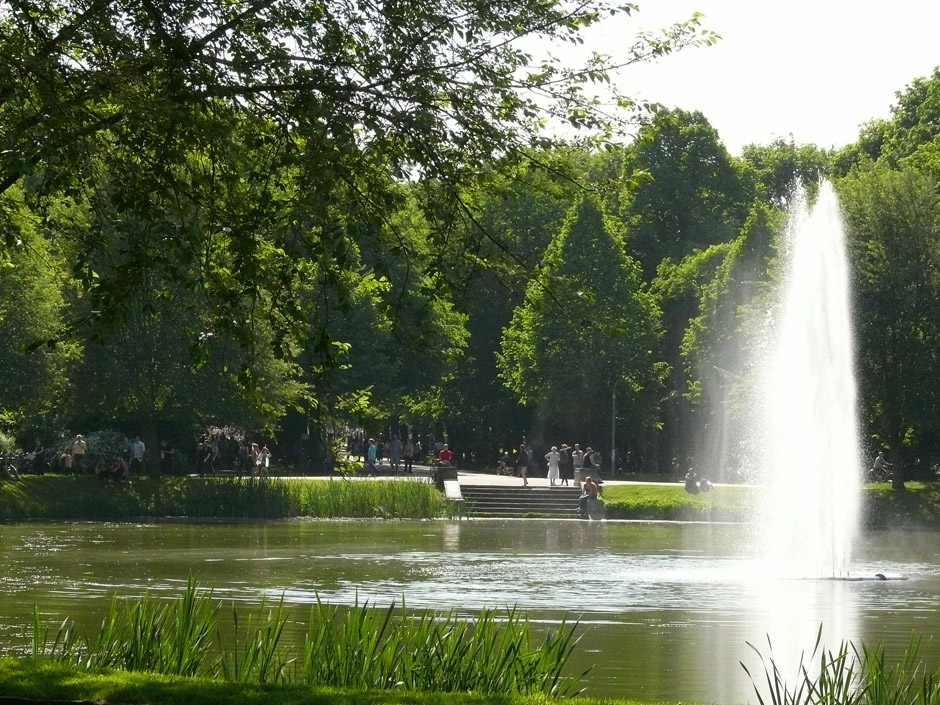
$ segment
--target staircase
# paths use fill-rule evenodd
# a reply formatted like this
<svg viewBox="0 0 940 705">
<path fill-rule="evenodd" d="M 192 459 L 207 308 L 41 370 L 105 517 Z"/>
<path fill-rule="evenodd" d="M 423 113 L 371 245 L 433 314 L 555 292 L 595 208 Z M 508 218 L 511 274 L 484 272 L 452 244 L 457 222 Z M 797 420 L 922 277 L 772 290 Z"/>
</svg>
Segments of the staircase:
<svg viewBox="0 0 940 705">
<path fill-rule="evenodd" d="M 577 519 L 580 491 L 576 486 L 544 487 L 517 487 L 474 485 L 462 484 L 460 490 L 466 503 L 467 513 L 469 517 L 508 517 L 515 518 L 528 517 Z"/>
</svg>

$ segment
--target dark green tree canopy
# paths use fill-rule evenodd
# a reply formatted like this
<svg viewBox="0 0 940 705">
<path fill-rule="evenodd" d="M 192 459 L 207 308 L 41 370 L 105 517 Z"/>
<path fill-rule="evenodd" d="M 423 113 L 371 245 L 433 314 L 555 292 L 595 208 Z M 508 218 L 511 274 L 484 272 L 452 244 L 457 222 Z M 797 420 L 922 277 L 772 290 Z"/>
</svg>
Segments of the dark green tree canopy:
<svg viewBox="0 0 940 705">
<path fill-rule="evenodd" d="M 638 264 L 626 255 L 622 236 L 616 224 L 607 218 L 598 199 L 588 196 L 573 206 L 564 225 L 547 250 L 541 272 L 528 286 L 525 303 L 517 309 L 505 333 L 499 364 L 502 378 L 524 403 L 536 405 L 541 417 L 585 434 L 594 433 L 609 409 L 609 393 L 616 388 L 622 395 L 624 412 L 641 423 L 648 421 L 654 410 L 646 406 L 649 391 L 661 383 L 662 369 L 654 363 L 660 313 L 651 295 L 644 291 Z"/>
<path fill-rule="evenodd" d="M 344 306 L 343 273 L 364 264 L 381 276 L 398 261 L 413 259 L 414 250 L 389 215 L 402 205 L 401 182 L 419 179 L 437 189 L 447 215 L 435 219 L 424 240 L 441 249 L 456 236 L 482 238 L 485 233 L 465 226 L 470 215 L 461 193 L 483 170 L 517 159 L 524 150 L 547 141 L 539 132 L 544 120 L 561 119 L 605 134 L 613 126 L 585 87 L 623 66 L 714 39 L 694 18 L 658 36 L 642 35 L 616 59 L 595 55 L 578 68 L 532 58 L 527 49 L 536 40 L 579 43 L 581 30 L 604 17 L 637 9 L 608 0 L 593 0 L 573 6 L 561 1 L 519 0 L 498 5 L 474 0 L 375 2 L 252 0 L 218 3 L 195 0 L 29 0 L 4 4 L 0 19 L 0 221 L 8 247 L 29 239 L 19 229 L 8 189 L 23 182 L 28 209 L 41 212 L 49 199 L 64 194 L 87 201 L 91 223 L 73 236 L 73 273 L 99 315 L 85 323 L 105 322 L 145 284 L 145 270 L 197 291 L 226 334 L 248 348 L 255 344 L 253 316 L 266 316 L 276 354 L 287 356 L 290 340 L 304 337 L 310 314 L 303 292 L 312 282 L 335 288 Z M 431 275 L 427 292 L 443 291 L 449 268 L 434 255 L 419 263 Z M 114 250 L 132 232 L 137 239 L 131 247 Z"/>
<path fill-rule="evenodd" d="M 713 244 L 730 241 L 735 235 L 746 217 L 744 184 L 737 166 L 720 141 L 718 134 L 701 113 L 673 110 L 658 112 L 652 122 L 641 130 L 633 147 L 626 155 L 626 173 L 640 171 L 646 174 L 633 193 L 627 216 L 629 225 L 628 243 L 630 252 L 641 261 L 646 279 L 651 280 L 659 263 L 668 256 L 676 262 L 697 249 L 703 250 Z"/>
</svg>

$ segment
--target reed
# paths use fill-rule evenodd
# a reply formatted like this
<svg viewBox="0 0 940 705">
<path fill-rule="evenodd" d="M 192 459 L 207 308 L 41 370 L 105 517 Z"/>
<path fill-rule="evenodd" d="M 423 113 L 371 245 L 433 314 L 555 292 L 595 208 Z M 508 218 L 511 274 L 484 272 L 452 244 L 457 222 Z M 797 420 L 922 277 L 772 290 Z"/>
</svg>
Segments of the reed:
<svg viewBox="0 0 940 705">
<path fill-rule="evenodd" d="M 243 683 L 256 683 L 262 685 L 273 683 L 285 683 L 289 680 L 287 670 L 292 661 L 288 656 L 290 649 L 282 649 L 280 645 L 286 620 L 281 599 L 263 620 L 259 618 L 259 626 L 253 626 L 255 620 L 249 615 L 245 629 L 245 636 L 240 649 L 238 644 L 240 633 L 239 615 L 234 605 L 232 610 L 235 629 L 235 645 L 232 651 L 227 651 L 220 645 L 222 654 L 219 660 L 219 673 L 224 680 Z M 267 603 L 263 602 L 258 613 L 263 614 Z"/>
<path fill-rule="evenodd" d="M 526 616 L 517 610 L 481 610 L 474 620 L 462 620 L 453 612 L 441 614 L 426 610 L 413 615 L 394 605 L 383 609 L 367 603 L 342 610 L 318 600 L 312 610 L 300 659 L 295 657 L 282 638 L 289 619 L 282 600 L 273 605 L 262 604 L 257 615 L 243 621 L 233 604 L 234 647 L 225 644 L 218 626 L 219 604 L 212 605 L 212 592 L 201 591 L 191 576 L 183 594 L 173 601 L 156 602 L 147 595 L 119 606 L 114 596 L 95 640 L 79 637 L 67 619 L 52 643 L 35 610 L 29 634 L 25 634 L 33 656 L 94 670 L 111 669 L 179 676 L 203 676 L 231 682 L 265 685 L 290 683 L 369 690 L 472 692 L 491 695 L 541 695 L 553 697 L 577 695 L 584 674 L 570 676 L 563 674 L 576 643 L 575 626 L 563 623 L 537 644 Z M 216 634 L 216 649 L 212 649 L 212 634 Z"/>
<path fill-rule="evenodd" d="M 184 516 L 196 518 L 285 518 L 303 516 L 319 518 L 427 518 L 453 516 L 457 511 L 432 484 L 417 480 L 351 480 L 343 478 L 328 479 L 144 477 L 133 479 L 130 485 L 106 483 L 95 477 L 28 476 L 20 483 L 0 483 L 0 522 L 32 519 L 72 519 L 115 520 L 145 517 Z"/>
<path fill-rule="evenodd" d="M 742 662 L 742 667 L 752 680 L 759 705 L 940 705 L 940 667 L 929 668 L 925 662 L 926 645 L 921 635 L 913 635 L 899 662 L 893 665 L 887 665 L 883 645 L 870 647 L 863 642 L 858 646 L 851 642 L 842 642 L 834 652 L 821 647 L 822 630 L 820 626 L 813 651 L 807 662 L 801 656 L 796 675 L 792 681 L 787 681 L 774 661 L 772 647 L 769 640 L 770 655 L 766 660 L 757 648 L 748 644 L 759 656 L 763 669 L 762 677 L 755 678 Z M 812 668 L 813 661 L 818 661 L 818 667 Z"/>
<path fill-rule="evenodd" d="M 411 691 L 474 692 L 495 695 L 531 695 L 568 696 L 580 692 L 580 682 L 585 673 L 570 677 L 563 674 L 577 641 L 574 636 L 577 625 L 570 627 L 563 621 L 557 630 L 549 632 L 543 643 L 535 646 L 528 619 L 514 608 L 501 612 L 483 608 L 474 620 L 462 620 L 453 612 L 439 614 L 426 610 L 410 616 L 403 605 L 396 619 L 396 605 L 383 609 L 357 602 L 344 613 L 319 601 L 312 611 L 304 649 L 302 677 L 307 684 L 366 689 L 398 688 Z"/>
</svg>

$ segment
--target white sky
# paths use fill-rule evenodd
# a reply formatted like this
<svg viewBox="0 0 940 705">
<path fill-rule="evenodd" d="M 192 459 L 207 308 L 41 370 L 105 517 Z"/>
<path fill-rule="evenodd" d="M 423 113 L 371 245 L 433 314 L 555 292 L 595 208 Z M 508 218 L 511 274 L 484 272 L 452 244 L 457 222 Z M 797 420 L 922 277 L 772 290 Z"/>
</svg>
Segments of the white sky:
<svg viewBox="0 0 940 705">
<path fill-rule="evenodd" d="M 641 10 L 631 18 L 618 18 L 604 24 L 596 50 L 616 56 L 618 45 L 629 44 L 637 30 L 655 30 L 688 18 L 696 11 L 703 13 L 702 25 L 723 37 L 715 46 L 685 50 L 660 60 L 657 64 L 630 67 L 618 82 L 625 94 L 705 114 L 733 155 L 748 143 L 766 144 L 775 138 L 792 136 L 797 143 L 813 142 L 821 147 L 842 146 L 857 139 L 860 125 L 874 118 L 887 117 L 896 94 L 917 77 L 929 75 L 940 62 L 940 0 L 893 0 L 886 2 L 858 0 L 635 0 Z"/>
</svg>

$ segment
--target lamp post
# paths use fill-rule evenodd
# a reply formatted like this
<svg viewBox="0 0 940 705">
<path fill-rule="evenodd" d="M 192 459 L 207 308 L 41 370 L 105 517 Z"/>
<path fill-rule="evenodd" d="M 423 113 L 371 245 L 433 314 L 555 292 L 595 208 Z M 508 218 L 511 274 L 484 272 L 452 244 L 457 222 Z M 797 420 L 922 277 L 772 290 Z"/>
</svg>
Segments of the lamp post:
<svg viewBox="0 0 940 705">
<path fill-rule="evenodd" d="M 616 474 L 616 387 L 614 386 L 612 390 L 612 414 L 611 437 L 611 478 Z"/>
</svg>

